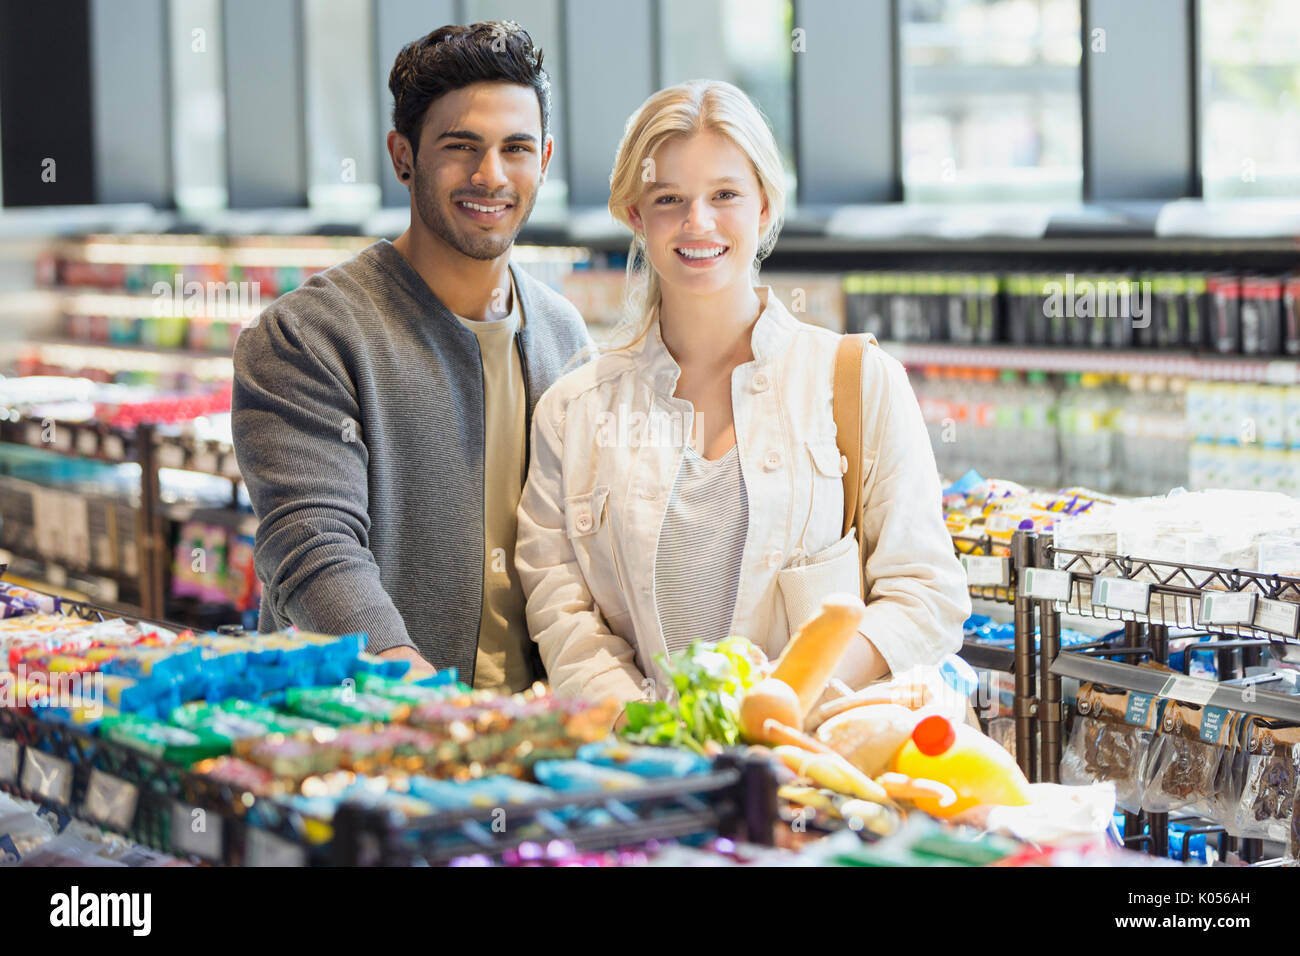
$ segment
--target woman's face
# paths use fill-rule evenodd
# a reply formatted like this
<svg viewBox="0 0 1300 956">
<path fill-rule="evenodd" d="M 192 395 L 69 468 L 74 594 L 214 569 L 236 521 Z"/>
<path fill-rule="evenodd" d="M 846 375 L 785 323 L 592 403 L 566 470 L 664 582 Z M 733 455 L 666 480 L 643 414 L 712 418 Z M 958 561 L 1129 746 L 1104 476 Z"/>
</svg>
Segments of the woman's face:
<svg viewBox="0 0 1300 956">
<path fill-rule="evenodd" d="M 710 131 L 664 141 L 643 174 L 649 183 L 639 202 L 628 210 L 632 225 L 644 235 L 648 259 L 665 287 L 671 286 L 696 295 L 709 295 L 737 284 L 748 284 L 760 236 L 769 219 L 768 207 L 752 165 L 745 153 L 725 136 Z"/>
</svg>

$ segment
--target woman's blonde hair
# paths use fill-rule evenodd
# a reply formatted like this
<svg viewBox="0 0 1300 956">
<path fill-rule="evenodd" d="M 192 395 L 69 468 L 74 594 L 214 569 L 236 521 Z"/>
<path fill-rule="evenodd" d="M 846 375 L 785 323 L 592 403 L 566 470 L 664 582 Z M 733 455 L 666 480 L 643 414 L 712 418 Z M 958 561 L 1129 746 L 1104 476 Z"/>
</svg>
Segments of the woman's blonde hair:
<svg viewBox="0 0 1300 956">
<path fill-rule="evenodd" d="M 626 348 L 643 338 L 653 323 L 661 300 L 660 280 L 646 253 L 644 240 L 632 225 L 627 211 L 653 181 L 653 157 L 662 143 L 673 137 L 712 131 L 727 137 L 750 159 L 769 210 L 769 223 L 760 237 L 751 276 L 757 281 L 759 262 L 771 252 L 780 230 L 786 206 L 782 160 L 773 135 L 762 113 L 742 91 L 728 82 L 694 80 L 653 93 L 628 120 L 616 157 L 610 181 L 609 209 L 614 218 L 634 232 L 628 256 L 624 320 L 616 337 L 617 347 Z"/>
</svg>

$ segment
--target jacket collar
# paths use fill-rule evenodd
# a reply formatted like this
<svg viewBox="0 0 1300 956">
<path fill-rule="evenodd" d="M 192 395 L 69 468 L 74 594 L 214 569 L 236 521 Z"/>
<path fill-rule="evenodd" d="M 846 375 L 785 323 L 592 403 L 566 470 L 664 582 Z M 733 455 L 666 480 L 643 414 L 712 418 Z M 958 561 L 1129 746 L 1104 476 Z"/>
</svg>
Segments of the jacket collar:
<svg viewBox="0 0 1300 956">
<path fill-rule="evenodd" d="M 763 306 L 751 335 L 751 350 L 754 356 L 754 365 L 761 365 L 783 354 L 798 328 L 799 324 L 768 286 L 753 287 Z M 659 321 L 657 315 L 645 336 L 629 350 L 644 375 L 652 380 L 655 390 L 664 396 L 672 396 L 682 370 L 663 342 Z"/>
</svg>

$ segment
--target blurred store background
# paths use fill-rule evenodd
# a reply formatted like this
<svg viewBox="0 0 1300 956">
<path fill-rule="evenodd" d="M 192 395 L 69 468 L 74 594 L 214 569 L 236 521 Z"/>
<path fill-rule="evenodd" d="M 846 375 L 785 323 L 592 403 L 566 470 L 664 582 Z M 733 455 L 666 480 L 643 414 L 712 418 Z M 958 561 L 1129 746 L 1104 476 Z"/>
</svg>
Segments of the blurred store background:
<svg viewBox="0 0 1300 956">
<path fill-rule="evenodd" d="M 610 166 L 624 120 L 651 90 L 692 77 L 727 78 L 755 98 L 774 127 L 797 199 L 763 277 L 789 302 L 797 291 L 805 320 L 839 330 L 873 332 L 910 370 L 946 478 L 972 470 L 1042 488 L 1081 486 L 1103 493 L 1150 495 L 1181 487 L 1300 492 L 1300 7 L 1290 0 L 336 0 L 2 0 L 0 14 L 0 556 L 13 576 L 173 621 L 213 624 L 252 620 L 259 594 L 250 556 L 255 526 L 229 445 L 230 355 L 241 325 L 276 297 L 378 237 L 396 237 L 407 223 L 406 194 L 387 163 L 388 71 L 399 46 L 444 23 L 514 18 L 542 45 L 554 85 L 557 159 L 515 259 L 572 299 L 600 337 L 618 319 L 627 239 L 604 211 Z"/>
</svg>

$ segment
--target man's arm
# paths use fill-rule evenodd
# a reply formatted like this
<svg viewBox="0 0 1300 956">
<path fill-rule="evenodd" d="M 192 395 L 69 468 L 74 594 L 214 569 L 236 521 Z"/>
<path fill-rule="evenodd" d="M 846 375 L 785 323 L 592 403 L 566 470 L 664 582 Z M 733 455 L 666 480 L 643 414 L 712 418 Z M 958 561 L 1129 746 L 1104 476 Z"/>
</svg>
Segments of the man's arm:
<svg viewBox="0 0 1300 956">
<path fill-rule="evenodd" d="M 254 326 L 242 331 L 235 350 L 232 424 L 236 456 L 259 522 L 253 561 L 277 616 L 305 629 L 331 634 L 366 632 L 370 653 L 414 647 L 401 616 L 382 585 L 378 567 L 368 547 L 368 453 L 360 422 L 360 411 L 346 369 L 311 350 L 294 315 L 267 311 Z"/>
</svg>

